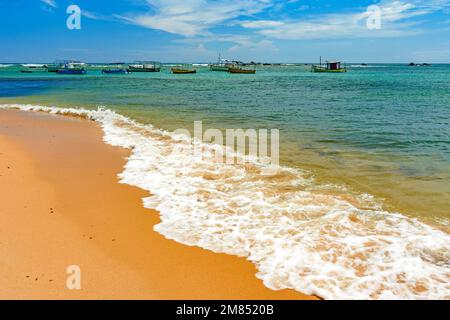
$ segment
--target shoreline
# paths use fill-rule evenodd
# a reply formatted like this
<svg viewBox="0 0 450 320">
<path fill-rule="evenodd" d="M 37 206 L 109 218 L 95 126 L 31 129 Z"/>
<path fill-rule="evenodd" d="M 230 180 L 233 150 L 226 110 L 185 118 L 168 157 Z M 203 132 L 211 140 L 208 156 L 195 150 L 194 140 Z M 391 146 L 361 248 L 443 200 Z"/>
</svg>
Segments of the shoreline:
<svg viewBox="0 0 450 320">
<path fill-rule="evenodd" d="M 0 110 L 0 202 L 8 204 L 0 209 L 1 226 L 0 245 L 3 252 L 0 265 L 2 275 L 0 297 L 4 299 L 285 299 L 310 299 L 315 297 L 305 296 L 293 290 L 274 291 L 264 286 L 261 280 L 257 279 L 255 266 L 244 258 L 215 253 L 198 247 L 190 247 L 165 238 L 152 229 L 160 221 L 158 212 L 142 207 L 141 199 L 148 195 L 145 191 L 118 182 L 117 175 L 123 168 L 130 151 L 108 145 L 102 141 L 103 133 L 98 125 L 84 119 L 13 110 Z M 82 290 L 68 290 L 65 285 L 67 277 L 66 268 L 70 265 L 80 265 Z"/>
</svg>

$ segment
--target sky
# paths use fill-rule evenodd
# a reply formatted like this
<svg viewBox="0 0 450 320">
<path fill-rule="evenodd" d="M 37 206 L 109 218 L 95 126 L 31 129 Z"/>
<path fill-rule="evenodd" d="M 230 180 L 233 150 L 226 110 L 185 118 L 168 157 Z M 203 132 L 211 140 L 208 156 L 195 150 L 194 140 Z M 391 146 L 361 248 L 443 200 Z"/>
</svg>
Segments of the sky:
<svg viewBox="0 0 450 320">
<path fill-rule="evenodd" d="M 125 62 L 141 60 L 155 60 L 163 62 L 211 62 L 217 60 L 218 55 L 232 60 L 267 62 L 316 62 L 321 55 L 326 59 L 337 59 L 348 62 L 381 63 L 385 62 L 450 63 L 450 0 L 228 0 L 0 0 L 0 62 L 49 62 L 59 59 L 74 59 L 89 62 Z M 69 29 L 66 22 L 70 15 L 66 12 L 70 5 L 77 5 L 81 10 L 81 29 Z"/>
</svg>

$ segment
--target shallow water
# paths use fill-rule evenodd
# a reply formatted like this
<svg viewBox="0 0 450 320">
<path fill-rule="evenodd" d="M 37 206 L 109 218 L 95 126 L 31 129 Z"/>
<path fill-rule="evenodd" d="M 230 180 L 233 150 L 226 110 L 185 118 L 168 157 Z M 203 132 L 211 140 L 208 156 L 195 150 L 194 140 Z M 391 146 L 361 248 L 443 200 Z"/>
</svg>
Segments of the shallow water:
<svg viewBox="0 0 450 320">
<path fill-rule="evenodd" d="M 167 67 L 160 74 L 102 75 L 95 69 L 85 76 L 61 76 L 45 73 L 21 74 L 16 67 L 0 68 L 0 100 L 5 101 L 34 103 L 43 105 L 96 107 L 102 105 L 144 123 L 150 123 L 162 129 L 192 128 L 194 120 L 202 120 L 204 128 L 280 128 L 281 163 L 311 171 L 320 182 L 343 185 L 355 193 L 369 193 L 377 197 L 388 210 L 396 210 L 431 220 L 450 219 L 450 65 L 437 65 L 430 67 L 410 67 L 402 65 L 371 65 L 365 68 L 353 66 L 348 74 L 310 74 L 308 66 L 265 67 L 259 69 L 256 75 L 232 75 L 221 72 L 211 72 L 206 68 L 199 68 L 196 75 L 174 76 Z"/>
</svg>

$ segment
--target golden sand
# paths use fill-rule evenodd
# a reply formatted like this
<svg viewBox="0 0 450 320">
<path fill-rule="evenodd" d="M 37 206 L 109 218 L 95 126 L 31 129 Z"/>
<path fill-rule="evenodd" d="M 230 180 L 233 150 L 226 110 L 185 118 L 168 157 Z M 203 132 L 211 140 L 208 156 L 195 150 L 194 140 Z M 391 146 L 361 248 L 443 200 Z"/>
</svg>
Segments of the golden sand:
<svg viewBox="0 0 450 320">
<path fill-rule="evenodd" d="M 107 145 L 102 142 L 102 131 L 95 123 L 80 119 L 36 113 L 0 110 L 0 299 L 263 299 L 306 299 L 310 298 L 292 290 L 274 291 L 267 288 L 255 276 L 255 266 L 243 258 L 214 253 L 197 247 L 189 247 L 164 238 L 153 230 L 153 226 L 159 222 L 158 212 L 142 207 L 141 198 L 147 195 L 140 189 L 118 183 L 117 175 L 122 169 L 129 151 Z M 66 270 L 69 265 L 78 265 L 81 269 L 81 290 L 69 290 L 66 285 L 67 276 Z"/>
</svg>

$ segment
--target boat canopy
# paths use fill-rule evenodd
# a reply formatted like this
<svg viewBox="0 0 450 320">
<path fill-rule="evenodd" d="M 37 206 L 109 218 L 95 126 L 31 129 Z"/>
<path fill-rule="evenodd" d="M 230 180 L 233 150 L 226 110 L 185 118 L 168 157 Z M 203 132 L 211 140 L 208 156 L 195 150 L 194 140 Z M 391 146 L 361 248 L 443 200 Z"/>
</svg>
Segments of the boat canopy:
<svg viewBox="0 0 450 320">
<path fill-rule="evenodd" d="M 332 60 L 328 60 L 327 62 L 326 60 L 327 69 L 330 70 L 337 70 L 341 69 L 341 63 L 340 61 Z"/>
</svg>

